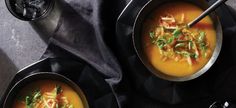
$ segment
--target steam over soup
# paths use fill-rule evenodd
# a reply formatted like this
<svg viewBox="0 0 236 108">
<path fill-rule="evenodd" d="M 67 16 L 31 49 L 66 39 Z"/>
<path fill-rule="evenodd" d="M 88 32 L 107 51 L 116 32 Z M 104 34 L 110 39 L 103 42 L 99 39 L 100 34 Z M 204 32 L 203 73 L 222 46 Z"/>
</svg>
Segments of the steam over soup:
<svg viewBox="0 0 236 108">
<path fill-rule="evenodd" d="M 162 5 L 155 10 L 145 19 L 143 24 L 142 31 L 143 43 L 142 41 L 144 51 L 147 58 L 154 67 L 162 72 L 167 75 L 179 77 L 187 76 L 193 74 L 202 68 L 210 59 L 215 48 L 216 38 L 216 32 L 213 26 L 213 23 L 210 17 L 208 16 L 189 29 L 186 24 L 190 22 L 200 15 L 204 11 L 198 7 L 193 4 L 184 2 L 173 2 Z"/>
<path fill-rule="evenodd" d="M 19 93 L 17 97 L 14 101 L 13 108 L 84 108 L 82 101 L 78 94 L 70 87 L 66 84 L 61 82 L 50 80 L 38 80 L 40 81 L 33 82 L 22 89 Z"/>
</svg>

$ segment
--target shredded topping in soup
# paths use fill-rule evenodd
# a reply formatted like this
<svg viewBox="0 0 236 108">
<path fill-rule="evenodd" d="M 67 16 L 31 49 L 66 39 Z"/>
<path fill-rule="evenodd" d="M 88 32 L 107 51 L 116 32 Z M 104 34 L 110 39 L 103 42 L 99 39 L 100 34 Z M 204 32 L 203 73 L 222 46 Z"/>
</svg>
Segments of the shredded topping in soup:
<svg viewBox="0 0 236 108">
<path fill-rule="evenodd" d="M 181 19 L 180 21 L 176 21 L 176 19 L 172 16 L 174 15 L 169 15 L 161 16 L 161 17 L 156 27 L 155 27 L 149 32 L 149 36 L 152 44 L 156 45 L 159 50 L 163 62 L 168 61 L 166 60 L 171 59 L 177 62 L 181 61 L 185 61 L 186 62 L 190 65 L 192 65 L 198 62 L 199 57 L 201 56 L 204 58 L 206 58 L 210 52 L 209 45 L 206 38 L 206 34 L 204 31 L 198 30 L 192 30 L 186 26 L 186 23 L 184 23 L 185 15 L 183 14 L 181 15 Z"/>
<path fill-rule="evenodd" d="M 63 92 L 62 88 L 60 87 L 62 86 L 56 85 L 54 89 L 50 92 L 45 92 L 43 93 L 39 90 L 35 90 L 32 94 L 28 95 L 25 97 L 25 101 L 22 102 L 24 102 L 26 106 L 25 108 L 74 108 L 72 104 L 71 105 L 67 98 L 68 97 L 63 96 L 62 92 Z"/>
</svg>

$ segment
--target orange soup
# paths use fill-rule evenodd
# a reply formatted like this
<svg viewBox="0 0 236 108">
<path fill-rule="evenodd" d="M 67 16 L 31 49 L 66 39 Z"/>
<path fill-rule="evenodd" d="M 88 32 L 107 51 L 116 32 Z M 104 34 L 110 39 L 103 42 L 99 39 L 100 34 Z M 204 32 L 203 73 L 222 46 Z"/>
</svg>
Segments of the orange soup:
<svg viewBox="0 0 236 108">
<path fill-rule="evenodd" d="M 147 58 L 153 66 L 153 67 L 167 75 L 178 77 L 182 77 L 187 76 L 193 74 L 202 68 L 210 59 L 215 48 L 216 42 L 216 32 L 213 25 L 213 22 L 209 16 L 206 17 L 195 25 L 190 28 L 186 25 L 200 15 L 204 11 L 196 5 L 190 3 L 184 2 L 173 2 L 162 5 L 154 10 L 144 21 L 142 31 L 143 43 L 142 41 L 144 51 Z"/>
<path fill-rule="evenodd" d="M 12 108 L 84 108 L 82 101 L 78 94 L 70 87 L 66 84 L 61 82 L 50 80 L 39 80 L 28 85 L 22 89 L 19 93 L 17 97 L 18 98 L 14 100 L 14 103 Z"/>
</svg>

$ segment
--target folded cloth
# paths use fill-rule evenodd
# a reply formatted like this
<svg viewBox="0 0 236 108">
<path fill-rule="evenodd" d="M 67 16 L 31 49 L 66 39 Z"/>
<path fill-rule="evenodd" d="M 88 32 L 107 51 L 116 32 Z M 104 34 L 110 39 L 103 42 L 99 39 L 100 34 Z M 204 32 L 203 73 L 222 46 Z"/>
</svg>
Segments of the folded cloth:
<svg viewBox="0 0 236 108">
<path fill-rule="evenodd" d="M 118 86 L 121 84 L 122 72 L 117 60 L 105 44 L 103 38 L 104 31 L 103 30 L 103 24 L 100 17 L 101 5 L 105 6 L 104 5 L 101 0 L 89 1 L 85 1 L 66 1 L 62 2 L 62 6 L 63 10 L 57 29 L 54 34 L 50 41 L 49 46 L 46 52 L 43 56 L 43 58 L 57 58 L 58 60 L 63 59 L 63 62 L 56 60 L 53 68 L 52 72 L 57 72 L 66 76 L 67 76 L 80 85 L 83 91 L 85 91 L 90 106 L 96 108 L 114 108 L 118 107 L 121 108 L 123 105 L 123 101 L 128 97 L 124 95 Z M 76 61 L 77 58 L 80 61 Z M 82 63 L 82 69 L 80 68 Z M 122 89 L 125 86 L 121 86 Z M 118 15 L 118 11 L 116 14 Z"/>
<path fill-rule="evenodd" d="M 69 78 L 76 83 L 77 83 L 84 93 L 91 108 L 118 108 L 118 104 L 116 95 L 114 95 L 114 93 L 113 89 L 116 90 L 117 88 L 114 82 L 110 83 L 108 82 L 111 76 L 105 75 L 96 69 L 91 65 L 87 63 L 83 60 L 79 58 L 71 53 L 66 51 L 60 47 L 56 45 L 50 44 L 48 48 L 49 50 L 46 51 L 43 57 L 44 58 L 50 58 L 47 64 L 50 68 L 49 67 L 46 71 L 59 73 Z M 113 77 L 111 78 L 115 78 L 117 77 Z"/>
<path fill-rule="evenodd" d="M 226 6 L 222 6 L 218 11 L 222 24 L 224 32 L 224 39 L 222 51 L 218 60 L 211 70 L 202 76 L 194 80 L 180 83 L 166 81 L 158 78 L 149 73 L 139 60 L 132 48 L 131 38 L 132 28 L 129 24 L 133 22 L 131 20 L 137 15 L 132 11 L 137 11 L 145 1 L 133 0 L 138 4 L 136 9 L 134 4 L 133 8 L 129 8 L 130 14 L 125 15 L 127 19 L 123 19 L 122 15 L 119 19 L 127 23 L 118 22 L 118 25 L 122 27 L 122 31 L 127 36 L 118 38 L 115 33 L 116 27 L 116 20 L 121 11 L 130 2 L 127 0 L 67 0 L 63 2 L 63 11 L 58 27 L 50 41 L 48 48 L 42 58 L 52 58 L 48 64 L 49 68 L 43 70 L 46 71 L 56 72 L 66 76 L 78 84 L 84 92 L 91 108 L 167 108 L 173 107 L 176 108 L 206 108 L 213 104 L 216 101 L 224 102 L 228 101 L 232 107 L 236 97 L 235 71 L 235 51 L 233 49 L 235 45 L 236 26 L 236 22 L 232 17 Z M 118 41 L 122 42 L 120 45 Z"/>
</svg>

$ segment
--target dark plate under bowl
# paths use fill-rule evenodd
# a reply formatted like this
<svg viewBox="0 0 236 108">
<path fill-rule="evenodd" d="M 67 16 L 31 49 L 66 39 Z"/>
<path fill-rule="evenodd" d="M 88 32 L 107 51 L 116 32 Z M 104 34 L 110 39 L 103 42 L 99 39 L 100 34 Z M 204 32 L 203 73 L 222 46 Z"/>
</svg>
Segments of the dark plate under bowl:
<svg viewBox="0 0 236 108">
<path fill-rule="evenodd" d="M 73 82 L 69 79 L 63 76 L 56 73 L 48 72 L 40 72 L 32 74 L 31 74 L 25 77 L 21 80 L 16 83 L 10 90 L 7 95 L 4 102 L 4 108 L 12 108 L 9 106 L 12 106 L 14 101 L 14 100 L 21 89 L 26 86 L 26 85 L 35 81 L 47 79 L 49 80 L 53 80 L 65 83 L 66 84 L 72 88 L 79 96 L 81 99 L 84 106 L 84 108 L 89 108 L 89 106 L 88 104 L 85 96 L 81 89 Z"/>
<path fill-rule="evenodd" d="M 208 62 L 203 68 L 191 75 L 190 76 L 180 77 L 171 76 L 167 75 L 156 69 L 152 65 L 146 58 L 146 56 L 142 48 L 142 38 L 141 34 L 143 22 L 151 12 L 159 6 L 165 3 L 172 2 L 180 1 L 189 2 L 194 4 L 205 10 L 205 8 L 206 10 L 209 6 L 206 1 L 202 0 L 151 0 L 146 4 L 144 5 L 138 14 L 136 18 L 135 23 L 133 29 L 133 36 L 132 34 L 133 43 L 135 50 L 139 58 L 148 70 L 155 75 L 160 78 L 171 81 L 186 81 L 194 79 L 200 76 L 209 70 L 212 65 L 214 64 L 218 57 L 221 49 L 222 43 L 222 31 L 221 24 L 218 18 L 215 13 L 216 12 L 211 13 L 210 16 L 214 23 L 214 27 L 216 31 L 216 46 L 212 55 L 212 56 Z"/>
</svg>

